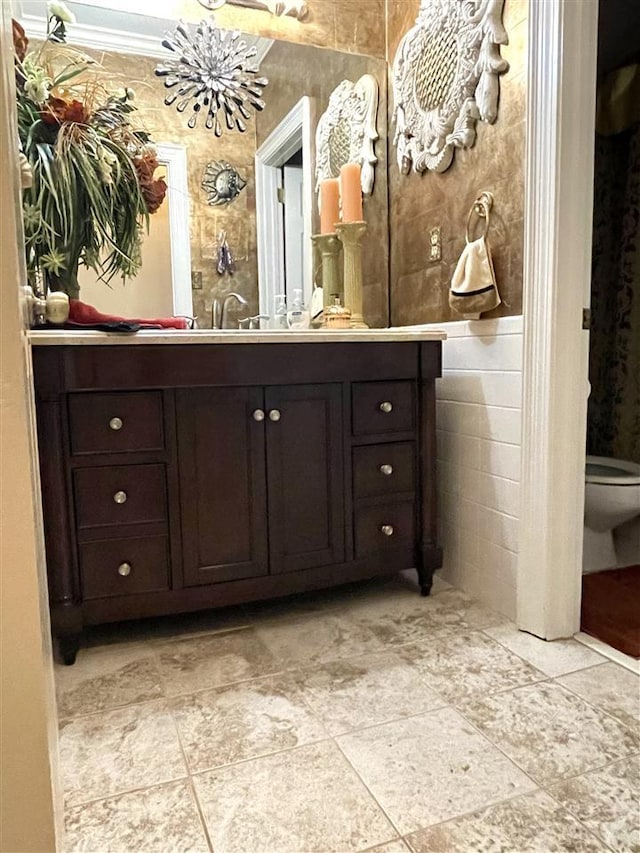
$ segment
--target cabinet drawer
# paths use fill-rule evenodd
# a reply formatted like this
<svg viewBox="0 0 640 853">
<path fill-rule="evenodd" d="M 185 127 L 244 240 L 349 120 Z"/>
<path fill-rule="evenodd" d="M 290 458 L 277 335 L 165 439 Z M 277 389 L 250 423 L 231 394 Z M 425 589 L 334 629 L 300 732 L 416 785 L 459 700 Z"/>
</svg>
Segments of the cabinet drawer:
<svg viewBox="0 0 640 853">
<path fill-rule="evenodd" d="M 355 516 L 355 542 L 357 558 L 361 558 L 378 552 L 396 550 L 405 548 L 412 555 L 415 541 L 415 509 L 413 501 L 403 501 L 401 502 L 391 502 L 374 506 L 357 508 Z"/>
<path fill-rule="evenodd" d="M 157 464 L 75 469 L 74 474 L 74 484 L 77 525 L 79 529 L 97 526 L 131 524 L 166 520 L 166 482 L 164 465 Z"/>
<path fill-rule="evenodd" d="M 404 492 L 413 492 L 415 488 L 415 449 L 411 442 L 364 446 L 353 449 L 353 472 L 354 498 L 359 498 Z"/>
<path fill-rule="evenodd" d="M 161 393 L 156 391 L 103 393 L 77 393 L 69 395 L 69 411 L 71 448 L 73 454 L 136 452 L 163 449 L 164 443 Z"/>
<path fill-rule="evenodd" d="M 80 546 L 80 568 L 84 599 L 91 599 L 140 593 L 169 589 L 169 577 L 168 539 L 164 536 L 157 536 L 92 542 Z"/>
<path fill-rule="evenodd" d="M 354 383 L 352 387 L 352 414 L 354 435 L 361 435 L 414 430 L 415 423 L 415 384 L 410 381 L 398 381 L 396 382 L 376 382 Z"/>
</svg>

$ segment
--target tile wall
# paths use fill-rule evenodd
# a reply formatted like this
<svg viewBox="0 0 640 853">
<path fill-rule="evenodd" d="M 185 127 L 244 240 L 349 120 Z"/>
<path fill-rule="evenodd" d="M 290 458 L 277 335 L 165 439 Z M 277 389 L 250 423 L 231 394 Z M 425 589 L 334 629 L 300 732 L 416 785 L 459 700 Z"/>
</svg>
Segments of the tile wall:
<svg viewBox="0 0 640 853">
<path fill-rule="evenodd" d="M 449 338 L 443 343 L 443 376 L 437 383 L 438 475 L 440 535 L 445 557 L 442 573 L 443 578 L 511 618 L 515 619 L 519 514 L 522 371 L 522 316 L 491 321 L 447 323 L 445 327 Z"/>
</svg>

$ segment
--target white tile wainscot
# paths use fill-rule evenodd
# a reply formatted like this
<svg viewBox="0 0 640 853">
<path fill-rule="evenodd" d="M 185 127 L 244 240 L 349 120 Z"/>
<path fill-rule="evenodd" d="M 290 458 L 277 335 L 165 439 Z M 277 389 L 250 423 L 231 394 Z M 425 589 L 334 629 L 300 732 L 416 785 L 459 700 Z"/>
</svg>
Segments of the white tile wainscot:
<svg viewBox="0 0 640 853">
<path fill-rule="evenodd" d="M 467 321 L 439 324 L 449 337 L 443 343 L 443 374 L 437 385 L 438 464 L 441 542 L 444 549 L 443 578 L 472 594 L 494 609 L 515 619 L 519 512 L 522 373 L 522 315 L 495 320 Z"/>
</svg>

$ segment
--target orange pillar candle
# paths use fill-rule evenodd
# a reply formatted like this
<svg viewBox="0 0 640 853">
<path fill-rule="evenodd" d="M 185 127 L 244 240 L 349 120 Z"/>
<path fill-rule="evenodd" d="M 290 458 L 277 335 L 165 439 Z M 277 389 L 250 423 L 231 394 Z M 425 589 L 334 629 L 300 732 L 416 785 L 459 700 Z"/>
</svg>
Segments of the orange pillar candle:
<svg viewBox="0 0 640 853">
<path fill-rule="evenodd" d="M 363 207 L 361 183 L 361 166 L 356 163 L 348 163 L 341 168 L 341 178 L 340 176 L 341 187 L 342 222 L 358 222 L 363 221 Z"/>
<path fill-rule="evenodd" d="M 321 234 L 335 233 L 335 226 L 340 220 L 339 210 L 340 190 L 340 183 L 338 179 L 331 178 L 321 181 L 320 188 L 320 202 Z"/>
</svg>

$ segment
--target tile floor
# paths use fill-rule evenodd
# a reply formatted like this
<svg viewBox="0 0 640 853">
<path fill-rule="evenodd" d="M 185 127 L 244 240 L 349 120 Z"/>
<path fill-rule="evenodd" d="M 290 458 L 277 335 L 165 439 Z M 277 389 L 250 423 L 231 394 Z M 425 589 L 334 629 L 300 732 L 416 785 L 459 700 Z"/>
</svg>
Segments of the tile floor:
<svg viewBox="0 0 640 853">
<path fill-rule="evenodd" d="M 640 851 L 640 678 L 573 640 L 545 643 L 523 633 L 440 581 L 429 599 L 420 598 L 411 577 L 368 583 L 279 602 L 93 630 L 74 667 L 56 667 L 56 677 L 61 723 L 61 761 L 66 802 L 66 850 L 88 853 L 259 853 L 347 853 L 353 851 L 389 853 L 610 851 Z"/>
</svg>

